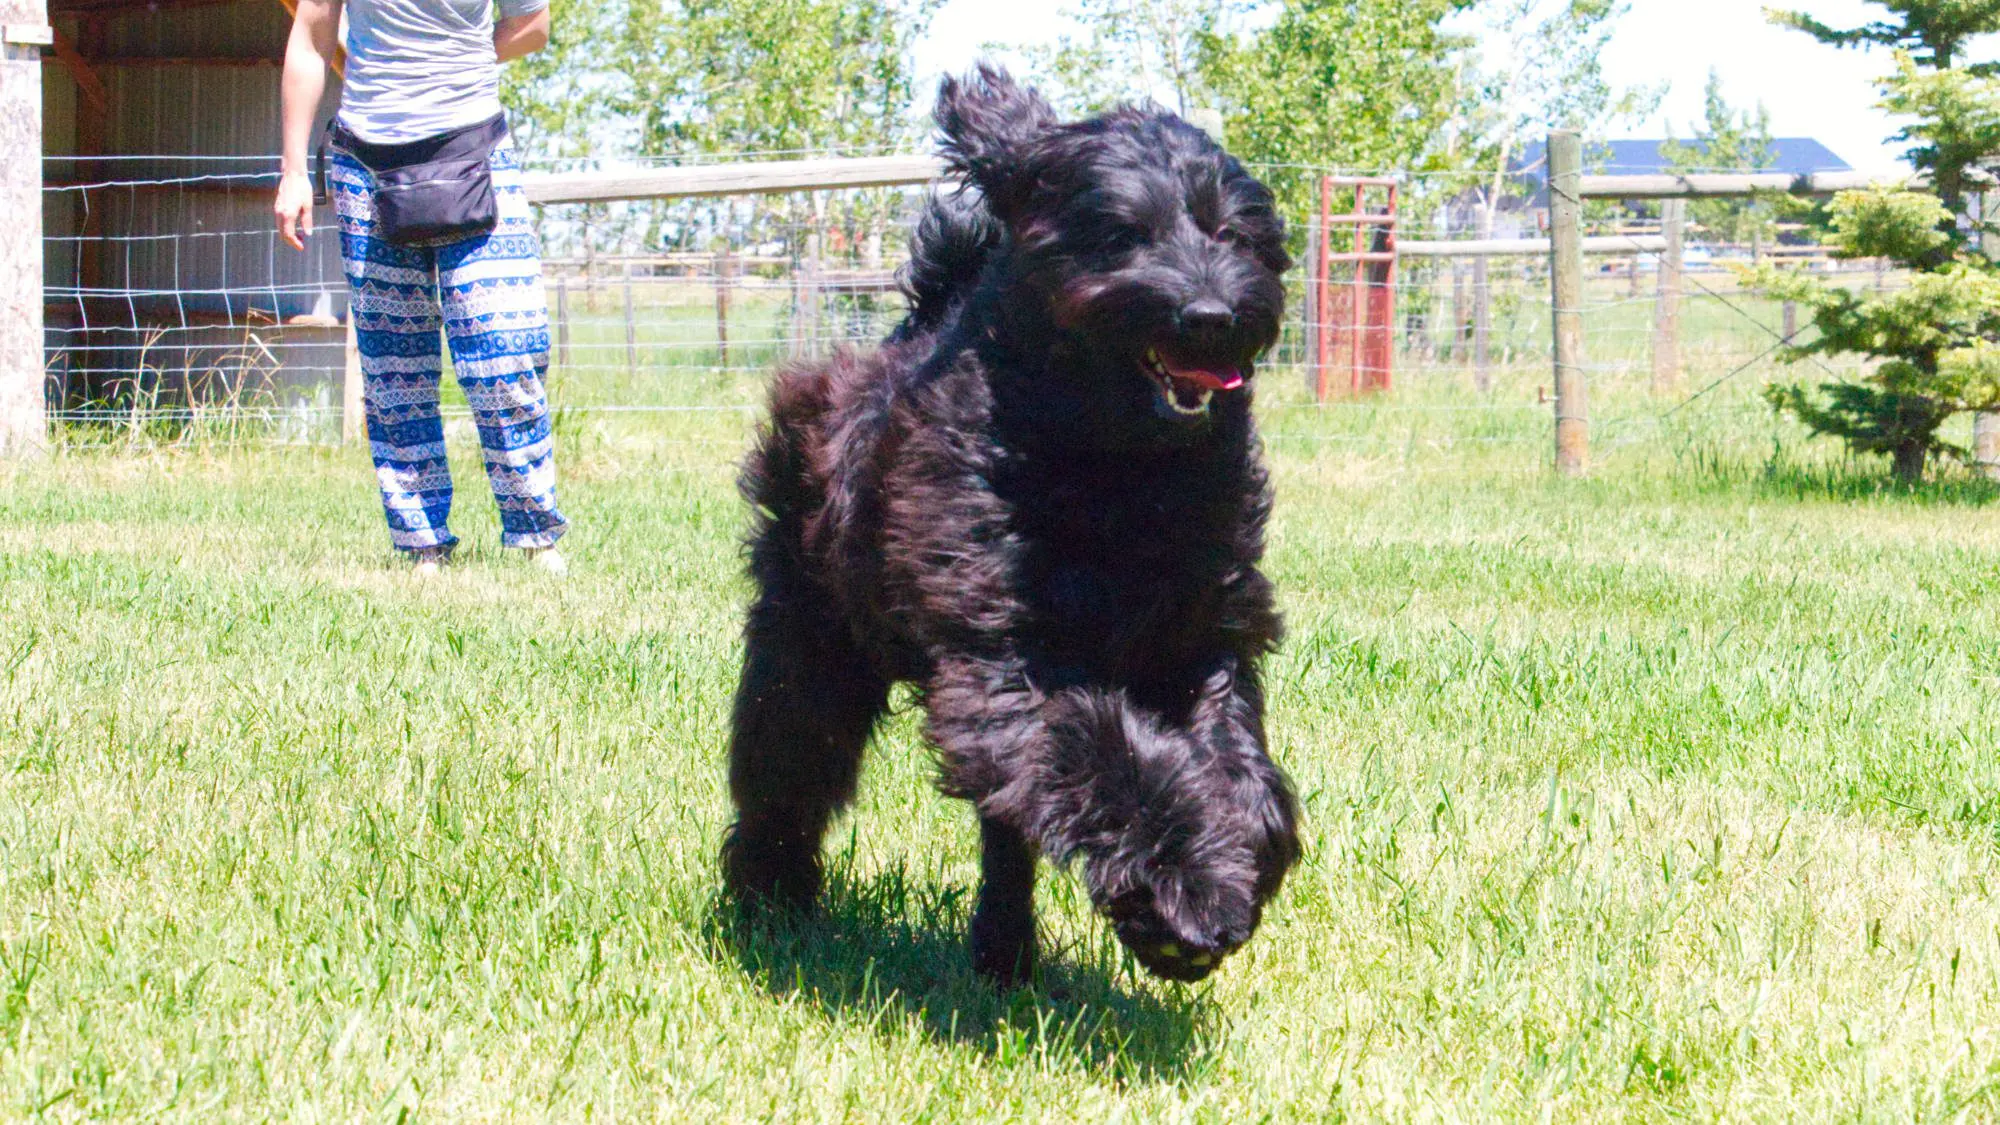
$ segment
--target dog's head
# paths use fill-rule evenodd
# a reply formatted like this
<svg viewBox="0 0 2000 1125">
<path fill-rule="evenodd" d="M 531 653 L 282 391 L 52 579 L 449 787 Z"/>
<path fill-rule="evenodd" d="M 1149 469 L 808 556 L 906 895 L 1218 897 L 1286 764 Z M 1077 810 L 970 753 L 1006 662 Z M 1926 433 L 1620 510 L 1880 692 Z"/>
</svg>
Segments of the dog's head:
<svg viewBox="0 0 2000 1125">
<path fill-rule="evenodd" d="M 1045 304 L 1048 322 L 1077 342 L 1090 361 L 1078 375 L 1097 381 L 1091 392 L 1176 427 L 1201 427 L 1216 402 L 1244 396 L 1258 358 L 1278 339 L 1283 313 L 1282 273 L 1291 265 L 1271 192 L 1201 130 L 1159 108 L 1122 107 L 1076 123 L 1058 123 L 1047 102 L 997 69 L 983 66 L 967 78 L 944 80 L 936 112 L 948 165 L 957 176 L 978 189 L 1012 236 L 1010 267 L 1022 290 Z"/>
<path fill-rule="evenodd" d="M 1131 708 L 1121 695 L 1092 693 L 1073 697 L 1052 724 L 1053 756 L 1031 799 L 1044 844 L 1057 848 L 1055 858 L 1077 862 L 1094 903 L 1123 944 L 1148 971 L 1167 980 L 1199 981 L 1250 938 L 1298 854 L 1295 801 L 1282 774 L 1263 756 L 1218 751 Z"/>
</svg>

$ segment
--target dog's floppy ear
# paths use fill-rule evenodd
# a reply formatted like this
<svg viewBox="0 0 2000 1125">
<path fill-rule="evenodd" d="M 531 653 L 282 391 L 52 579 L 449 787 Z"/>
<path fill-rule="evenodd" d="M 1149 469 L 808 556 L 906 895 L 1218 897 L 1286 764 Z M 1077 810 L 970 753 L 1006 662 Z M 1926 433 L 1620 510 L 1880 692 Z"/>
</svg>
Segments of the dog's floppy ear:
<svg viewBox="0 0 2000 1125">
<path fill-rule="evenodd" d="M 1011 222 L 1033 186 L 1028 157 L 1034 141 L 1057 122 L 1053 108 L 1034 90 L 1019 84 L 1003 69 L 984 62 L 963 79 L 947 77 L 941 83 L 934 117 L 945 138 L 942 150 L 949 171 L 978 187 L 996 216 Z"/>
</svg>

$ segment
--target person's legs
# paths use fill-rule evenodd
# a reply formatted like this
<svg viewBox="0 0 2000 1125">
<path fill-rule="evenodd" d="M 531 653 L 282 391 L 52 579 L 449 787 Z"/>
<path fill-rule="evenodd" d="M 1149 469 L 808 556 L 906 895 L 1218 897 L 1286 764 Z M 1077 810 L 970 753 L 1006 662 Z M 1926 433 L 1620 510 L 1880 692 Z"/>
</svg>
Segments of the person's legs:
<svg viewBox="0 0 2000 1125">
<path fill-rule="evenodd" d="M 350 311 L 360 355 L 368 436 L 392 543 L 400 551 L 416 554 L 447 553 L 457 541 L 448 528 L 452 489 L 439 410 L 439 382 L 441 377 L 440 310 L 432 249 L 397 246 L 373 238 L 373 178 L 361 164 L 344 154 L 336 154 L 330 176 L 339 222 L 344 263 L 350 290 Z"/>
<path fill-rule="evenodd" d="M 557 507 L 550 415 L 543 382 L 549 356 L 548 311 L 541 279 L 538 246 L 512 148 L 503 144 L 492 156 L 499 222 L 494 232 L 437 249 L 440 291 L 456 375 L 477 421 L 488 477 L 499 508 L 502 546 L 536 549 L 553 547 L 568 527 Z"/>
</svg>

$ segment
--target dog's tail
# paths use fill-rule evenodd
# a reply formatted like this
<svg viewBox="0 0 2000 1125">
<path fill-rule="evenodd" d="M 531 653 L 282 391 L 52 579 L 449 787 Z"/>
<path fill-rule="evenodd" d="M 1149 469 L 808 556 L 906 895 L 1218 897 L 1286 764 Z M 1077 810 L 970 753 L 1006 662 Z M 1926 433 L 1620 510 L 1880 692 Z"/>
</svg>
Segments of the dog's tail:
<svg viewBox="0 0 2000 1125">
<path fill-rule="evenodd" d="M 898 284 L 906 299 L 908 312 L 890 339 L 903 340 L 936 330 L 976 285 L 987 260 L 1002 243 L 1005 230 L 975 189 L 965 187 L 934 190 L 910 238 L 910 258 L 898 273 Z"/>
</svg>

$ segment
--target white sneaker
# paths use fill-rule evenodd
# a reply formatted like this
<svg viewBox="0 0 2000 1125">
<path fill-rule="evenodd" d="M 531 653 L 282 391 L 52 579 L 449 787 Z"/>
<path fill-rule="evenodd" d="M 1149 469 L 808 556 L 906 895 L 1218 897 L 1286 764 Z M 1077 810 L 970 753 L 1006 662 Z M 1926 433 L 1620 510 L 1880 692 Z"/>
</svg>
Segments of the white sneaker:
<svg viewBox="0 0 2000 1125">
<path fill-rule="evenodd" d="M 441 572 L 448 555 L 442 550 L 433 549 L 411 552 L 411 574 L 416 579 L 422 581 L 437 577 Z"/>
<path fill-rule="evenodd" d="M 524 548 L 524 553 L 529 562 L 552 577 L 564 577 L 567 573 L 567 562 L 557 547 L 552 546 L 541 548 Z"/>
</svg>

